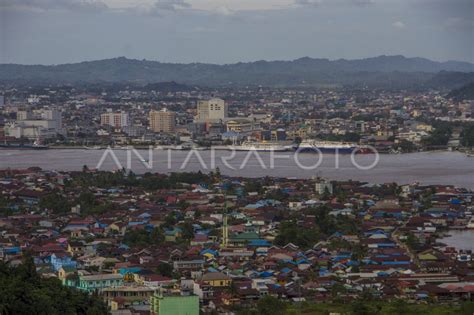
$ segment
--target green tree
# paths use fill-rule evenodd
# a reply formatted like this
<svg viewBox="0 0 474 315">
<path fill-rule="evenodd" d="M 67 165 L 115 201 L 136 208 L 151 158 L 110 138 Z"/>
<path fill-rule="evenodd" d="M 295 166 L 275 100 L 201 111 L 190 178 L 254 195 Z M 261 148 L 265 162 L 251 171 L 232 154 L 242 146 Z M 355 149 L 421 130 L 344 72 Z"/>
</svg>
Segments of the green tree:
<svg viewBox="0 0 474 315">
<path fill-rule="evenodd" d="M 71 205 L 68 199 L 63 195 L 57 191 L 55 191 L 44 196 L 40 199 L 39 206 L 42 209 L 47 209 L 52 211 L 57 214 L 63 214 L 67 213 L 70 209 Z"/>
<path fill-rule="evenodd" d="M 351 308 L 351 314 L 356 315 L 372 315 L 378 314 L 378 313 L 374 306 L 369 302 L 361 299 L 357 299 L 352 303 Z"/>
<path fill-rule="evenodd" d="M 138 246 L 144 247 L 153 245 L 157 245 L 161 244 L 164 240 L 164 236 L 161 229 L 155 227 L 153 230 L 149 231 L 145 229 L 133 229 L 127 230 L 124 236 L 123 241 L 126 245 L 133 247 Z"/>
<path fill-rule="evenodd" d="M 259 300 L 257 304 L 257 309 L 259 314 L 262 315 L 273 315 L 286 314 L 287 306 L 287 304 L 279 299 L 276 298 L 272 296 L 267 295 Z"/>
<path fill-rule="evenodd" d="M 431 133 L 430 136 L 426 138 L 422 141 L 424 145 L 431 146 L 440 146 L 447 145 L 448 142 L 451 136 L 452 130 L 451 125 L 447 122 L 436 121 L 433 125 L 434 129 Z"/>
<path fill-rule="evenodd" d="M 461 135 L 461 143 L 463 146 L 470 147 L 474 147 L 474 124 L 471 124 L 463 128 Z"/>
<path fill-rule="evenodd" d="M 180 226 L 182 230 L 182 237 L 186 240 L 190 240 L 194 238 L 194 229 L 192 223 L 189 221 L 187 221 L 180 225 Z"/>
<path fill-rule="evenodd" d="M 406 240 L 406 244 L 409 249 L 411 250 L 415 250 L 419 247 L 419 243 L 417 238 L 415 237 L 413 233 L 409 233 L 407 236 Z"/>
<path fill-rule="evenodd" d="M 72 288 L 64 287 L 58 279 L 54 278 L 42 278 L 36 273 L 36 269 L 32 258 L 26 254 L 22 264 L 17 267 L 11 267 L 0 261 L 0 314 L 33 314 L 48 315 L 71 314 L 89 314 L 93 315 L 105 314 L 109 313 L 107 306 L 97 295 L 90 295 L 85 292 L 78 291 Z"/>
<path fill-rule="evenodd" d="M 157 271 L 160 275 L 168 277 L 172 277 L 173 275 L 173 266 L 165 262 L 160 262 L 157 268 Z"/>
<path fill-rule="evenodd" d="M 402 139 L 399 144 L 398 146 L 399 150 L 404 153 L 408 152 L 412 152 L 415 151 L 417 147 L 416 146 L 413 142 L 403 139 Z"/>
<path fill-rule="evenodd" d="M 465 315 L 470 315 L 474 314 L 474 302 L 469 301 L 461 304 L 461 307 L 460 314 Z"/>
</svg>

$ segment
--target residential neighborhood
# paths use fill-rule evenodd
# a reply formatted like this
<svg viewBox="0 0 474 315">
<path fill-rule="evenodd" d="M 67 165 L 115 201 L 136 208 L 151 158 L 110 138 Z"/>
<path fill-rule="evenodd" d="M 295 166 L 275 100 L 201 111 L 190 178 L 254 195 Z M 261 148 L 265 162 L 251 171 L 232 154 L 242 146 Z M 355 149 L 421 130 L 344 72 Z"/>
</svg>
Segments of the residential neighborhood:
<svg viewBox="0 0 474 315">
<path fill-rule="evenodd" d="M 458 305 L 471 300 L 474 289 L 474 274 L 471 249 L 448 246 L 441 240 L 454 231 L 470 231 L 474 207 L 472 191 L 448 185 L 398 185 L 394 183 L 379 185 L 355 181 L 330 181 L 324 178 L 294 179 L 264 177 L 255 179 L 222 176 L 217 170 L 209 173 L 136 174 L 122 170 L 107 172 L 84 168 L 76 172 L 51 171 L 31 168 L 0 170 L 0 260 L 11 266 L 18 266 L 25 256 L 31 257 L 39 276 L 46 278 L 55 278 L 64 286 L 99 296 L 113 314 L 232 314 L 255 308 L 263 298 L 274 298 L 297 305 L 343 303 L 349 305 L 362 297 L 377 301 L 403 301 L 413 304 L 434 303 Z"/>
</svg>

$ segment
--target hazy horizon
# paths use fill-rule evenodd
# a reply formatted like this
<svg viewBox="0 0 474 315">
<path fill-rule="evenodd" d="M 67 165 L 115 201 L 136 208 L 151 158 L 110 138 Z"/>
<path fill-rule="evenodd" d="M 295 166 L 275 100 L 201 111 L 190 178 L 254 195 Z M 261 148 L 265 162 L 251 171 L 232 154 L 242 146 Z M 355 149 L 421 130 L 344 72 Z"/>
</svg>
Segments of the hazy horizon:
<svg viewBox="0 0 474 315">
<path fill-rule="evenodd" d="M 474 62 L 474 3 L 469 0 L 446 1 L 442 0 L 331 0 L 137 0 L 5 0 L 0 3 L 0 63 L 33 64 L 51 65 L 112 58 L 122 56 L 133 59 L 142 59 L 175 63 L 190 63 L 194 62 L 224 64 L 262 60 L 292 60 L 307 56 L 314 58 L 343 59 L 360 59 L 383 55 L 403 55 L 407 57 L 421 57 L 436 61 L 461 61 Z"/>
<path fill-rule="evenodd" d="M 291 59 L 267 59 L 251 60 L 231 62 L 227 63 L 205 62 L 194 61 L 188 62 L 169 62 L 160 60 L 156 60 L 144 58 L 138 58 L 123 56 L 114 56 L 106 58 L 98 59 L 94 59 L 80 60 L 62 63 L 49 63 L 51 64 L 43 63 L 0 63 L 1 64 L 6 64 L 32 66 L 38 65 L 39 66 L 54 66 L 98 61 L 125 58 L 129 60 L 146 61 L 175 64 L 192 64 L 197 63 L 213 65 L 230 65 L 240 63 L 251 63 L 263 61 L 268 62 L 289 62 L 304 58 L 317 59 L 326 59 L 330 61 L 334 61 L 343 60 L 352 61 L 359 60 L 376 58 L 381 57 L 395 57 L 400 56 L 409 59 L 415 58 L 424 59 L 440 63 L 451 62 L 469 63 L 474 65 L 474 62 L 469 61 L 457 60 L 437 60 L 420 56 L 411 56 L 397 55 L 391 54 L 393 55 L 384 55 L 370 56 L 358 58 L 331 58 L 327 57 L 307 56 L 303 56 Z"/>
</svg>

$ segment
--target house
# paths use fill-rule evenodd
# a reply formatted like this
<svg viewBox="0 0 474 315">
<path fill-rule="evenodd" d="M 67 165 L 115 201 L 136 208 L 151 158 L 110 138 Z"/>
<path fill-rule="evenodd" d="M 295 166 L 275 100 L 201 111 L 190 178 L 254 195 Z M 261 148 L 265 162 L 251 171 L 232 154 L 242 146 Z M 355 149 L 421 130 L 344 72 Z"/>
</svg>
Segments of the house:
<svg viewBox="0 0 474 315">
<path fill-rule="evenodd" d="M 207 243 L 212 243 L 212 241 L 210 241 L 208 236 L 205 234 L 197 233 L 191 241 L 191 246 L 202 245 L 209 244 Z"/>
<path fill-rule="evenodd" d="M 60 270 L 63 267 L 69 267 L 76 268 L 77 264 L 77 262 L 73 260 L 74 259 L 70 256 L 64 253 L 53 253 L 50 257 L 50 262 L 53 268 L 56 272 Z"/>
<path fill-rule="evenodd" d="M 174 242 L 179 238 L 182 236 L 182 229 L 177 227 L 174 228 L 169 230 L 166 230 L 165 233 L 165 241 Z"/>
<path fill-rule="evenodd" d="M 253 241 L 260 240 L 260 239 L 257 233 L 253 232 L 245 232 L 243 233 L 235 234 L 231 236 L 229 240 L 229 244 L 236 246 L 243 246 Z"/>
<path fill-rule="evenodd" d="M 115 287 L 123 285 L 123 279 L 122 275 L 118 274 L 97 274 L 95 275 L 80 275 L 77 287 L 78 289 L 90 292 L 110 287 Z"/>
<path fill-rule="evenodd" d="M 67 252 L 68 252 L 72 255 L 75 256 L 84 254 L 86 246 L 85 245 L 83 242 L 76 241 L 72 241 L 68 243 Z"/>
<path fill-rule="evenodd" d="M 205 261 L 201 259 L 196 259 L 198 260 L 186 260 L 174 261 L 173 263 L 173 267 L 175 271 L 194 270 L 199 270 L 203 268 L 204 266 Z"/>
<path fill-rule="evenodd" d="M 107 234 L 109 233 L 121 235 L 124 236 L 127 228 L 127 223 L 121 222 L 115 222 L 111 224 L 105 229 L 105 230 Z"/>
<path fill-rule="evenodd" d="M 134 285 L 128 285 L 126 286 L 112 286 L 101 289 L 100 294 L 108 304 L 112 310 L 116 310 L 120 307 L 117 302 L 120 301 L 120 304 L 124 305 L 141 304 L 149 301 L 153 294 L 155 290 L 152 288 L 146 286 Z"/>
<path fill-rule="evenodd" d="M 138 275 L 138 280 L 137 282 L 144 285 L 144 286 L 156 288 L 159 287 L 167 286 L 173 284 L 175 281 L 171 278 L 156 274 L 148 274 L 146 275 Z"/>
<path fill-rule="evenodd" d="M 58 278 L 62 283 L 63 285 L 70 286 L 75 286 L 75 282 L 74 280 L 77 269 L 73 267 L 64 266 L 59 269 L 58 274 Z"/>
<path fill-rule="evenodd" d="M 226 287 L 230 286 L 232 281 L 230 277 L 227 275 L 221 272 L 211 272 L 204 274 L 201 278 L 202 282 L 209 285 L 213 287 Z"/>
</svg>

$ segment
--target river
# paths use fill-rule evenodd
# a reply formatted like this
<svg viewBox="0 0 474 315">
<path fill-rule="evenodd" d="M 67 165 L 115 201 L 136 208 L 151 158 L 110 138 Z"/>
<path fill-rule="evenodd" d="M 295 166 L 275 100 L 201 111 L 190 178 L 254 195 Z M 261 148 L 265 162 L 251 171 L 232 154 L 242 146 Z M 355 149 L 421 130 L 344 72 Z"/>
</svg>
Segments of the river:
<svg viewBox="0 0 474 315">
<path fill-rule="evenodd" d="M 326 154 L 321 157 L 321 164 L 315 167 L 320 157 L 316 154 L 307 153 L 296 154 L 288 152 L 275 153 L 259 152 L 258 158 L 255 152 L 235 152 L 234 157 L 230 151 L 181 151 L 153 150 L 150 156 L 148 150 L 138 150 L 143 159 L 138 158 L 133 151 L 124 150 L 51 149 L 47 150 L 15 150 L 1 149 L 0 154 L 0 169 L 9 168 L 25 168 L 35 166 L 52 170 L 81 170 L 84 164 L 93 169 L 99 165 L 102 170 L 111 170 L 129 166 L 135 173 L 154 172 L 200 171 L 207 172 L 218 166 L 222 174 L 233 176 L 252 177 L 273 176 L 277 177 L 308 178 L 314 176 L 320 176 L 336 180 L 354 179 L 374 183 L 396 182 L 402 184 L 417 182 L 424 184 L 447 184 L 474 189 L 474 158 L 458 152 L 428 152 L 388 155 L 380 155 L 375 167 L 368 170 L 358 168 L 352 161 L 350 155 L 342 155 Z M 355 155 L 355 161 L 361 166 L 368 166 L 375 162 L 376 154 Z M 127 166 L 127 156 L 131 158 Z"/>
<path fill-rule="evenodd" d="M 470 250 L 474 251 L 474 230 L 451 230 L 448 232 L 449 236 L 442 238 L 438 239 L 438 241 L 450 247 L 454 247 L 458 250 Z"/>
</svg>

